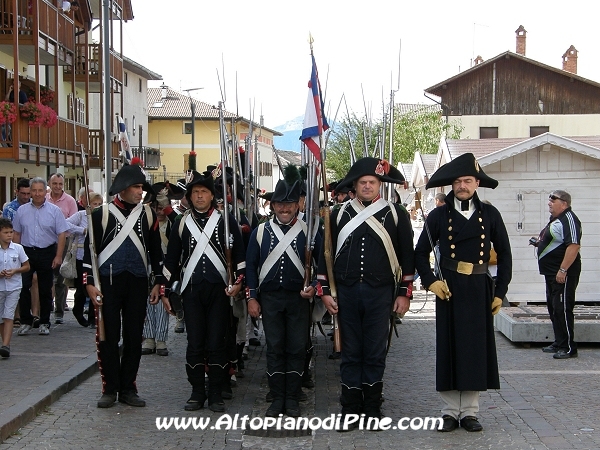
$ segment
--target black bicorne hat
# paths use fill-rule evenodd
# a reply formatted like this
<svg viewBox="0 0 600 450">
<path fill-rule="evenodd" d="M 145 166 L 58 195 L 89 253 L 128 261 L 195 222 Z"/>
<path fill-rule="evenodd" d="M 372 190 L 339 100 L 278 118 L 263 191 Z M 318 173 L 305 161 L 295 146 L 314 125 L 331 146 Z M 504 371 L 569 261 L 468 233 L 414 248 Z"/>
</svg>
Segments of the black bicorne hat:
<svg viewBox="0 0 600 450">
<path fill-rule="evenodd" d="M 301 187 L 303 182 L 297 167 L 291 164 L 290 164 L 284 168 L 284 180 L 279 180 L 273 192 L 271 202 L 298 202 L 301 195 Z"/>
<path fill-rule="evenodd" d="M 113 196 L 133 185 L 142 184 L 144 191 L 151 193 L 153 192 L 152 186 L 146 181 L 146 175 L 143 170 L 142 167 L 136 164 L 124 165 L 117 173 L 110 187 L 108 194 Z"/>
<path fill-rule="evenodd" d="M 186 175 L 186 191 L 185 195 L 189 202 L 191 193 L 193 186 L 197 185 L 201 185 L 205 187 L 210 190 L 213 195 L 215 195 L 215 190 L 214 181 L 210 172 L 207 171 L 202 174 L 196 171 L 192 171 Z"/>
<path fill-rule="evenodd" d="M 157 195 L 163 190 L 167 188 L 167 197 L 171 200 L 179 200 L 183 197 L 185 193 L 185 189 L 176 184 L 166 181 L 164 182 L 158 182 L 152 185 L 153 192 Z"/>
<path fill-rule="evenodd" d="M 472 153 L 465 153 L 442 166 L 433 174 L 426 185 L 426 189 L 451 185 L 456 179 L 461 177 L 472 176 L 479 180 L 479 187 L 495 189 L 498 185 L 498 181 L 486 175 L 480 166 L 475 157 Z"/>
<path fill-rule="evenodd" d="M 372 157 L 365 157 L 358 160 L 353 164 L 348 173 L 343 180 L 338 183 L 336 190 L 339 193 L 344 186 L 352 187 L 353 182 L 357 181 L 361 177 L 370 175 L 377 177 L 382 181 L 398 184 L 402 184 L 405 180 L 399 170 L 391 165 L 385 160 Z"/>
</svg>

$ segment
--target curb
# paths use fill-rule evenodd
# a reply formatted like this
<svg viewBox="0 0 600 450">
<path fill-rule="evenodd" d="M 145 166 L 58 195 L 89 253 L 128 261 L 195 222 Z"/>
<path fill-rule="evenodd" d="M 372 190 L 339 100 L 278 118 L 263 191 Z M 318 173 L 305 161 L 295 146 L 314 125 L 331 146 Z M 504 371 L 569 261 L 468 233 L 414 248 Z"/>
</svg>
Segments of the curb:
<svg viewBox="0 0 600 450">
<path fill-rule="evenodd" d="M 97 371 L 97 354 L 95 352 L 78 362 L 61 374 L 53 378 L 44 384 L 35 389 L 26 397 L 0 414 L 0 443 L 4 442 L 10 436 L 32 420 L 42 411 L 66 393 L 70 391 L 85 381 Z"/>
</svg>

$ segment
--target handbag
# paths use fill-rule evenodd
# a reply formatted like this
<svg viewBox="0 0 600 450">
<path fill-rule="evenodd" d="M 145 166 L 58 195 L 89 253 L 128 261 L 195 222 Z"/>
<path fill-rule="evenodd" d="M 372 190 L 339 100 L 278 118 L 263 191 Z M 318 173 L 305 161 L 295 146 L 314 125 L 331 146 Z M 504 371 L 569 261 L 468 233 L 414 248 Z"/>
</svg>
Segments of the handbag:
<svg viewBox="0 0 600 450">
<path fill-rule="evenodd" d="M 68 237 L 67 246 L 67 251 L 64 258 L 59 270 L 60 275 L 67 279 L 73 279 L 77 278 L 76 258 L 78 246 L 78 243 L 75 236 L 72 235 Z"/>
</svg>

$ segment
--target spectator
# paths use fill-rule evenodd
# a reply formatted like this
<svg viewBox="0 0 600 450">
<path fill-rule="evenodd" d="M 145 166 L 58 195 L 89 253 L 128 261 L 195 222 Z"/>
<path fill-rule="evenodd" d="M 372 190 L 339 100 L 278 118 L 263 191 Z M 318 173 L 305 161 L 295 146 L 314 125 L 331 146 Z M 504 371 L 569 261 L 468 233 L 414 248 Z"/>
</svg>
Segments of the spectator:
<svg viewBox="0 0 600 450">
<path fill-rule="evenodd" d="M 77 273 L 77 277 L 74 281 L 76 291 L 74 297 L 74 301 L 73 314 L 80 325 L 85 327 L 94 324 L 95 320 L 95 313 L 94 308 L 89 308 L 87 321 L 84 317 L 83 311 L 87 295 L 86 289 L 82 282 L 83 267 L 84 243 L 88 227 L 88 219 L 86 211 L 82 210 L 67 219 L 67 221 L 71 226 L 70 232 L 77 236 L 78 243 L 78 247 L 76 259 Z M 103 204 L 103 198 L 101 194 L 92 192 L 90 195 L 90 204 L 93 210 Z"/>
<path fill-rule="evenodd" d="M 28 101 L 28 97 L 26 93 L 21 89 L 21 82 L 19 79 L 18 83 L 18 87 L 19 91 L 18 96 L 18 100 L 19 104 L 24 104 Z M 14 102 L 14 84 L 15 83 L 11 84 L 7 93 L 5 97 L 5 101 Z"/>
<path fill-rule="evenodd" d="M 30 202 L 31 197 L 29 183 L 29 179 L 23 178 L 18 181 L 15 193 L 16 195 L 14 199 L 4 207 L 2 216 L 12 221 L 17 210 L 21 205 L 25 204 Z"/>
<path fill-rule="evenodd" d="M 46 181 L 42 178 L 37 177 L 30 180 L 32 202 L 18 209 L 13 221 L 14 233 L 13 241 L 22 244 L 30 262 L 30 270 L 23 275 L 23 287 L 20 294 L 19 307 L 22 324 L 19 330 L 18 335 L 27 335 L 34 321 L 31 311 L 31 294 L 29 290 L 31 286 L 33 274 L 37 272 L 39 289 L 41 313 L 39 335 L 46 335 L 50 334 L 50 311 L 52 303 L 52 290 L 53 270 L 60 267 L 64 252 L 66 233 L 69 227 L 60 209 L 46 200 Z"/>
<path fill-rule="evenodd" d="M 50 176 L 50 185 L 51 191 L 46 195 L 46 199 L 51 203 L 59 207 L 66 219 L 78 212 L 76 200 L 64 191 L 64 175 L 60 173 L 56 173 Z M 64 278 L 59 272 L 60 265 L 55 268 L 54 279 L 54 285 L 55 299 L 54 304 L 55 324 L 63 324 L 64 311 L 68 309 L 66 301 L 68 292 L 68 288 L 64 282 Z M 65 258 L 63 253 L 62 258 Z"/>
<path fill-rule="evenodd" d="M 439 193 L 435 195 L 435 207 L 439 207 L 444 205 L 445 204 L 446 194 L 442 193 Z"/>
<path fill-rule="evenodd" d="M 10 355 L 10 344 L 13 328 L 13 320 L 16 307 L 17 306 L 22 285 L 22 280 L 21 273 L 29 271 L 29 265 L 28 258 L 21 245 L 12 242 L 13 236 L 13 227 L 11 221 L 5 218 L 0 218 L 0 252 L 3 256 L 0 261 L 0 335 L 2 338 L 2 345 L 0 348 L 0 356 L 7 359 Z"/>
</svg>

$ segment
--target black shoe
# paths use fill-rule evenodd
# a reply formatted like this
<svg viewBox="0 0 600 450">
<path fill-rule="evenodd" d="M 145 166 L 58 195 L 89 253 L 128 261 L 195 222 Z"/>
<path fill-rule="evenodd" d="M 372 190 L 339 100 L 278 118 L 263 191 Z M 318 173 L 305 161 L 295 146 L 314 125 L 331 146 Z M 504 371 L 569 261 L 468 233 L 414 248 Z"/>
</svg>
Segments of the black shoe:
<svg viewBox="0 0 600 450">
<path fill-rule="evenodd" d="M 277 398 L 279 399 L 274 399 L 273 401 L 267 410 L 265 414 L 265 416 L 270 417 L 277 417 L 284 412 L 284 399 L 282 398 Z"/>
<path fill-rule="evenodd" d="M 557 347 L 553 345 L 549 345 L 551 346 L 543 347 L 542 350 L 545 353 L 554 353 L 558 352 L 558 347 Z"/>
<path fill-rule="evenodd" d="M 148 355 L 156 353 L 156 349 L 154 348 L 142 348 L 141 354 L 144 355 Z"/>
<path fill-rule="evenodd" d="M 186 403 L 183 410 L 190 411 L 195 411 L 203 408 L 206 397 L 204 393 L 200 392 L 192 392 L 191 396 Z"/>
<path fill-rule="evenodd" d="M 577 350 L 569 352 L 564 350 L 558 350 L 553 356 L 554 359 L 566 359 L 579 357 L 578 356 Z"/>
<path fill-rule="evenodd" d="M 333 352 L 329 355 L 329 359 L 340 359 L 341 357 L 341 352 Z"/>
<path fill-rule="evenodd" d="M 250 338 L 249 341 L 249 345 L 256 346 L 261 346 L 261 343 L 259 339 L 257 338 Z"/>
<path fill-rule="evenodd" d="M 270 391 L 266 394 L 265 401 L 269 403 L 272 402 L 273 402 L 273 395 L 271 391 Z"/>
<path fill-rule="evenodd" d="M 114 405 L 114 404 L 117 399 L 117 395 L 115 394 L 103 394 L 97 403 L 97 407 L 100 408 L 108 408 Z"/>
<path fill-rule="evenodd" d="M 462 428 L 469 432 L 478 432 L 483 430 L 483 426 L 479 423 L 477 418 L 473 416 L 466 416 L 461 419 L 460 424 Z"/>
<path fill-rule="evenodd" d="M 458 420 L 453 417 L 449 415 L 443 415 L 442 420 L 443 418 L 443 424 L 441 428 L 438 428 L 438 431 L 443 432 L 450 432 L 458 428 L 459 424 Z"/>
<path fill-rule="evenodd" d="M 214 412 L 225 412 L 225 405 L 222 398 L 220 394 L 216 393 L 218 394 L 209 394 L 208 402 L 209 406 L 209 409 Z"/>
<path fill-rule="evenodd" d="M 297 401 L 296 400 L 286 399 L 285 404 L 285 414 L 290 417 L 300 417 L 301 413 L 300 407 Z"/>
<path fill-rule="evenodd" d="M 315 384 L 312 378 L 302 379 L 302 387 L 309 389 L 311 389 L 315 387 Z"/>
<path fill-rule="evenodd" d="M 146 402 L 142 399 L 134 392 L 127 392 L 125 393 L 120 393 L 118 398 L 119 402 L 128 404 L 128 405 L 136 407 L 146 407 Z"/>
<path fill-rule="evenodd" d="M 0 356 L 4 358 L 6 358 L 10 357 L 10 347 L 4 345 L 0 347 Z"/>
<path fill-rule="evenodd" d="M 301 392 L 298 396 L 298 401 L 301 402 L 305 402 L 309 399 L 308 398 L 307 394 L 303 391 L 301 391 Z"/>
<path fill-rule="evenodd" d="M 76 319 L 79 324 L 84 327 L 88 327 L 89 325 L 88 321 L 83 316 L 77 316 Z"/>
</svg>

